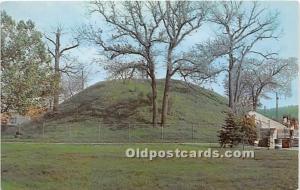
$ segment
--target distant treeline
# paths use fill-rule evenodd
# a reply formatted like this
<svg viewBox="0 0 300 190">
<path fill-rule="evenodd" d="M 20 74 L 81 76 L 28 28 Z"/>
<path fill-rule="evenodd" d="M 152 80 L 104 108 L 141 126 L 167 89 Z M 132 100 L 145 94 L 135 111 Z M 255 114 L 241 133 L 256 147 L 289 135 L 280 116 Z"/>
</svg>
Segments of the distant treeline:
<svg viewBox="0 0 300 190">
<path fill-rule="evenodd" d="M 297 118 L 298 120 L 298 105 L 292 105 L 290 106 L 280 107 L 278 111 L 279 119 L 281 119 L 283 115 L 289 115 L 291 117 Z M 259 112 L 271 118 L 276 118 L 276 108 L 272 108 L 270 109 L 265 109 L 267 110 L 261 109 L 260 108 Z"/>
</svg>

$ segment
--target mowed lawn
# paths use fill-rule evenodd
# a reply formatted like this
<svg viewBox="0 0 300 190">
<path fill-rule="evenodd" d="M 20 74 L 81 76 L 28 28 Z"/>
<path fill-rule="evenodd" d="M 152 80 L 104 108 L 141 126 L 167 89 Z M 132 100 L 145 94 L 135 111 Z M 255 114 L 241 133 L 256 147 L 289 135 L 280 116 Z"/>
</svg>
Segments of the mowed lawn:
<svg viewBox="0 0 300 190">
<path fill-rule="evenodd" d="M 91 145 L 42 144 L 2 143 L 2 190 L 47 190 L 58 190 L 113 189 L 126 189 L 130 190 L 139 189 L 168 189 L 172 190 L 179 189 L 278 189 L 297 189 L 297 178 L 298 164 L 297 151 L 285 150 L 255 150 L 255 158 L 246 159 L 232 158 L 170 158 L 166 159 L 158 158 L 151 161 L 144 158 L 125 158 L 125 151 L 128 147 L 141 149 L 146 148 L 153 150 L 174 150 L 178 148 L 182 150 L 191 150 L 208 149 L 204 145 L 166 144 L 133 144 L 117 145 L 113 144 Z"/>
</svg>

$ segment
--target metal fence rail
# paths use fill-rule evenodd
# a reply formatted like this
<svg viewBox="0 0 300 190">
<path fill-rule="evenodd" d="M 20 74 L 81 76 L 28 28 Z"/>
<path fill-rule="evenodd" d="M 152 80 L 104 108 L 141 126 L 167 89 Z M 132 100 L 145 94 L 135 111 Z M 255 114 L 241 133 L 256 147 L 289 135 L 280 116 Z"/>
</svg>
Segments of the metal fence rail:
<svg viewBox="0 0 300 190">
<path fill-rule="evenodd" d="M 154 127 L 150 124 L 141 124 L 137 123 L 131 124 L 117 124 L 91 123 L 88 122 L 83 125 L 76 123 L 69 123 L 66 125 L 58 125 L 43 123 L 35 127 L 27 126 L 10 127 L 10 128 L 2 132 L 2 141 L 28 141 L 51 142 L 62 142 L 95 143 L 138 143 L 151 143 L 155 142 L 178 143 L 218 143 L 218 131 L 219 127 L 205 123 L 191 124 L 168 124 L 164 126 L 160 126 Z"/>
</svg>

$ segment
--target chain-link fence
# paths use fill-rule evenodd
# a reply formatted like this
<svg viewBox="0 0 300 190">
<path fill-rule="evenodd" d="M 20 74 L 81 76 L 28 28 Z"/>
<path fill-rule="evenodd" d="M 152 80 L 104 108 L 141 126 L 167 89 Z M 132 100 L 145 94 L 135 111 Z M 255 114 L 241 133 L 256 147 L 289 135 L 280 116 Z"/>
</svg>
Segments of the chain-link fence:
<svg viewBox="0 0 300 190">
<path fill-rule="evenodd" d="M 160 142 L 165 143 L 218 143 L 218 127 L 215 125 L 208 125 L 207 123 L 187 124 L 168 124 L 161 126 L 154 127 L 150 124 L 141 124 L 137 123 L 133 124 L 107 124 L 87 121 L 85 124 L 76 123 L 72 123 L 61 125 L 47 123 L 43 123 L 33 127 L 24 126 L 10 127 L 2 132 L 2 141 L 24 141 L 47 142 L 61 142 L 84 143 L 156 143 Z"/>
</svg>

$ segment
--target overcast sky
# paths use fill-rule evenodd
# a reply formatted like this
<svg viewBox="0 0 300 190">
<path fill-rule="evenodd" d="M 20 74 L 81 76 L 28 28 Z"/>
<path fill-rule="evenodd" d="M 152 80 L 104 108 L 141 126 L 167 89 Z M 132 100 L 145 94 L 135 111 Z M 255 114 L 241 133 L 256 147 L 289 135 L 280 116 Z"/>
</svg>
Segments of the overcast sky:
<svg viewBox="0 0 300 190">
<path fill-rule="evenodd" d="M 72 36 L 70 36 L 72 30 L 84 24 L 89 22 L 88 7 L 89 6 L 87 2 L 60 2 L 56 1 L 50 2 L 39 2 L 5 2 L 1 4 L 1 9 L 3 9 L 16 20 L 25 20 L 30 19 L 34 21 L 38 29 L 43 32 L 49 34 L 54 31 L 55 27 L 59 24 L 63 26 L 66 30 L 65 40 L 66 44 Z M 263 6 L 270 8 L 270 10 L 277 10 L 280 14 L 279 20 L 281 25 L 280 26 L 283 30 L 283 36 L 276 42 L 271 42 L 262 48 L 271 48 L 276 47 L 279 51 L 280 57 L 298 57 L 299 48 L 298 47 L 299 38 L 298 33 L 299 25 L 298 3 L 290 1 L 281 2 L 277 1 L 275 2 L 269 1 L 267 2 L 261 2 Z M 72 55 L 77 57 L 81 62 L 88 63 L 93 63 L 93 59 L 100 50 L 95 47 L 85 45 L 72 52 Z M 205 26 L 199 30 L 199 31 L 188 38 L 182 45 L 183 49 L 191 43 L 200 42 L 211 34 L 211 29 L 209 26 Z M 90 76 L 89 85 L 93 84 L 100 81 L 105 80 L 106 76 L 105 72 L 96 64 L 92 64 L 92 72 Z M 297 92 L 298 88 L 297 79 L 293 83 L 292 96 L 287 98 L 284 97 L 280 97 L 280 106 L 292 105 L 296 105 L 298 97 Z M 268 108 L 275 107 L 275 94 L 270 94 L 273 98 L 269 100 L 262 100 L 262 103 Z M 222 86 L 222 80 L 220 76 L 220 83 L 212 85 L 213 90 L 223 95 L 224 95 L 224 90 Z M 164 65 L 159 65 L 157 71 L 158 78 L 164 78 Z"/>
</svg>

